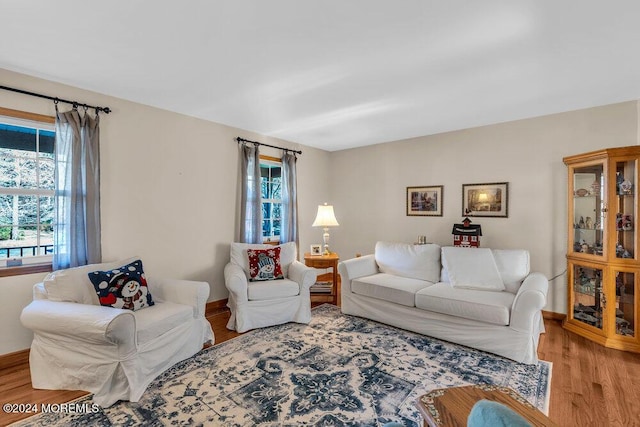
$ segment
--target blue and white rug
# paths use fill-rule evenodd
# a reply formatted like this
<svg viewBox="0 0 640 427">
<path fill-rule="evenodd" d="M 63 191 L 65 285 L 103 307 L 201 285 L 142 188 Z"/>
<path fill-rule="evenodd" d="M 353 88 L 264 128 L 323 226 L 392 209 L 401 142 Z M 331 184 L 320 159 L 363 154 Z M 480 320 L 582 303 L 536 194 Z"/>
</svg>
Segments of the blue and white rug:
<svg viewBox="0 0 640 427">
<path fill-rule="evenodd" d="M 253 331 L 210 348 L 174 366 L 155 380 L 138 403 L 122 402 L 95 413 L 79 414 L 41 414 L 21 422 L 19 426 L 196 426 L 379 426 L 392 420 L 408 426 L 422 426 L 421 417 L 414 404 L 419 396 L 437 388 L 485 383 L 512 388 L 543 412 L 547 411 L 552 364 L 542 361 L 535 365 L 524 365 L 493 355 L 398 329 L 360 318 L 342 315 L 337 307 L 324 305 L 314 309 L 310 325 L 289 324 Z M 77 400 L 78 404 L 91 404 L 91 396 Z"/>
</svg>

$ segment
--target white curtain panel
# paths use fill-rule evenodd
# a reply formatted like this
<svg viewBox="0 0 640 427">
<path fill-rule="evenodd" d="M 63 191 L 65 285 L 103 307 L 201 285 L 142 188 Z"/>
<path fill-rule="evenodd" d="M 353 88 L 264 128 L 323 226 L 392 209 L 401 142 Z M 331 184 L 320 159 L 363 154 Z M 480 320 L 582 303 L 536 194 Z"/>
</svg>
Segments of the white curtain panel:
<svg viewBox="0 0 640 427">
<path fill-rule="evenodd" d="M 240 232 L 239 241 L 245 243 L 262 243 L 261 196 L 260 168 L 259 155 L 259 148 L 257 144 L 240 144 L 241 156 L 241 207 Z"/>
<path fill-rule="evenodd" d="M 295 242 L 297 247 L 299 247 L 298 222 L 297 185 L 297 170 L 296 166 L 297 160 L 295 153 L 285 152 L 282 157 L 282 209 L 281 242 Z"/>
<path fill-rule="evenodd" d="M 77 109 L 62 113 L 57 111 L 56 122 L 55 156 L 56 162 L 56 187 L 55 198 L 56 208 L 55 219 L 53 269 L 56 270 L 101 262 L 100 189 L 99 126 L 99 116 L 91 117 L 85 112 L 82 116 Z"/>
</svg>

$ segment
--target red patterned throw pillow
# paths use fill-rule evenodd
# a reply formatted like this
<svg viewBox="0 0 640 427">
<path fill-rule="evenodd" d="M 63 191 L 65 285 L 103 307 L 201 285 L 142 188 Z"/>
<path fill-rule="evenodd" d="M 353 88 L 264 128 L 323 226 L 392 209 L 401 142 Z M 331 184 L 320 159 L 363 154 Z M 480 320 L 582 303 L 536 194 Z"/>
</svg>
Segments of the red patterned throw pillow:
<svg viewBox="0 0 640 427">
<path fill-rule="evenodd" d="M 281 247 L 273 247 L 275 248 L 263 249 L 248 249 L 247 253 L 249 261 L 250 281 L 266 281 L 284 278 L 282 272 L 280 258 Z"/>
</svg>

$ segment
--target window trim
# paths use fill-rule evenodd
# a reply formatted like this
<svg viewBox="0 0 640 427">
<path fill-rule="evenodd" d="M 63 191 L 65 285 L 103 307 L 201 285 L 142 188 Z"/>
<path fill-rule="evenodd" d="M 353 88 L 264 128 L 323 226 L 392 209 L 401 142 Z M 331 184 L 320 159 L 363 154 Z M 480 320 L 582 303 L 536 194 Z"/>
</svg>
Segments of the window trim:
<svg viewBox="0 0 640 427">
<path fill-rule="evenodd" d="M 52 272 L 52 264 L 51 260 L 46 262 L 32 263 L 27 263 L 20 266 L 10 267 L 0 267 L 0 277 L 8 277 L 20 275 L 32 274 L 48 272 Z M 10 117 L 12 118 L 32 121 L 50 124 L 55 124 L 55 117 L 1 107 L 0 108 L 0 116 Z"/>
</svg>

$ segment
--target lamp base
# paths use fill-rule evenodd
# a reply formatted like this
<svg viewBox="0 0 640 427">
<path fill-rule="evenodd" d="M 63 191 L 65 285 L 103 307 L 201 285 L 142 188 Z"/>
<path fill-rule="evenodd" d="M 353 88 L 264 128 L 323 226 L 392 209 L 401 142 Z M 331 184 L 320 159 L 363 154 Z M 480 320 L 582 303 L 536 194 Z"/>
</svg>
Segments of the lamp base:
<svg viewBox="0 0 640 427">
<path fill-rule="evenodd" d="M 325 227 L 324 230 L 323 238 L 324 246 L 323 245 L 324 249 L 323 255 L 330 255 L 329 244 L 328 246 L 329 239 L 330 235 L 329 237 L 328 227 Z"/>
</svg>

